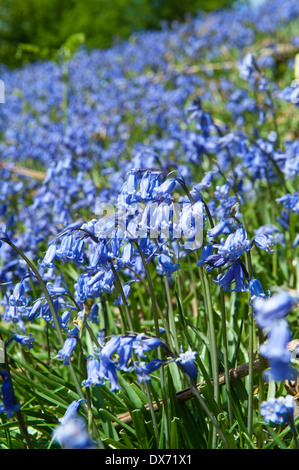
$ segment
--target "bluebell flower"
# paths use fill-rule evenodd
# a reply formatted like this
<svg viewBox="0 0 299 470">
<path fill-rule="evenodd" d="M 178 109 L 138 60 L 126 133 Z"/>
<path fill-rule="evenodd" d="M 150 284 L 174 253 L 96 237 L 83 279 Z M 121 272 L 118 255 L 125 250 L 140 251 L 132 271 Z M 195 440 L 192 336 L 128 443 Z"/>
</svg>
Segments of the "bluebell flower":
<svg viewBox="0 0 299 470">
<path fill-rule="evenodd" d="M 267 298 L 267 295 L 266 295 L 260 282 L 258 279 L 251 279 L 248 283 L 248 288 L 251 295 L 250 300 L 250 304 L 252 305 L 255 299 L 259 297 L 266 298 Z"/>
<path fill-rule="evenodd" d="M 250 251 L 251 247 L 251 243 L 247 238 L 247 233 L 243 227 L 239 227 L 235 232 L 230 234 L 227 238 L 223 244 L 214 244 L 214 248 L 218 248 L 218 252 L 223 258 L 231 260 L 235 260 L 242 255 L 245 251 Z"/>
<path fill-rule="evenodd" d="M 295 299 L 287 292 L 283 291 L 275 294 L 271 297 L 266 299 L 260 296 L 253 301 L 254 318 L 259 328 L 267 328 L 271 327 L 274 321 L 285 318 L 291 309 L 295 304 Z"/>
<path fill-rule="evenodd" d="M 114 288 L 114 284 L 115 280 L 114 275 L 111 269 L 110 270 L 106 270 L 102 279 L 99 283 L 99 286 L 102 292 L 110 293 L 113 292 Z"/>
<path fill-rule="evenodd" d="M 28 304 L 29 300 L 25 295 L 25 287 L 23 283 L 24 282 L 20 282 L 15 285 L 13 292 L 9 297 L 9 304 L 12 306 L 20 307 L 25 306 Z"/>
<path fill-rule="evenodd" d="M 270 234 L 266 236 L 266 235 L 261 234 L 259 235 L 255 235 L 254 240 L 256 245 L 261 249 L 269 253 L 273 253 L 275 244 L 274 237 L 271 235 Z"/>
<path fill-rule="evenodd" d="M 113 391 L 120 389 L 117 378 L 116 367 L 116 361 L 112 359 L 112 355 L 117 352 L 121 341 L 121 338 L 118 336 L 113 336 L 104 346 L 101 350 L 97 355 L 100 361 L 100 370 L 99 374 L 101 378 L 105 379 L 110 381 L 110 390 Z"/>
<path fill-rule="evenodd" d="M 96 304 L 93 304 L 90 310 L 90 319 L 92 323 L 98 323 L 99 321 L 98 314 L 99 316 L 99 305 L 95 303 Z"/>
<path fill-rule="evenodd" d="M 33 334 L 29 333 L 29 336 L 17 334 L 14 334 L 13 338 L 11 338 L 24 346 L 27 346 L 30 350 L 33 346 L 32 342 L 33 343 L 35 339 L 32 335 Z"/>
<path fill-rule="evenodd" d="M 291 352 L 287 347 L 288 343 L 291 339 L 289 327 L 285 319 L 281 319 L 274 322 L 271 326 L 268 341 L 260 346 L 259 351 L 261 355 L 267 358 L 270 365 L 270 368 L 264 371 L 263 375 L 266 380 L 282 381 L 294 378 L 297 373 L 295 369 L 291 368 Z"/>
<path fill-rule="evenodd" d="M 123 292 L 126 300 L 127 300 L 130 293 L 131 287 L 131 283 L 129 282 L 123 285 Z M 123 300 L 121 295 L 119 295 L 118 299 L 115 299 L 114 301 L 114 305 L 116 306 L 123 305 Z"/>
<path fill-rule="evenodd" d="M 67 293 L 68 292 L 67 288 L 64 287 L 59 285 L 48 282 L 46 286 L 47 286 L 48 291 L 51 296 L 61 296 Z"/>
<path fill-rule="evenodd" d="M 28 321 L 30 321 L 32 322 L 37 315 L 38 315 L 39 311 L 42 306 L 42 299 L 37 299 L 33 304 L 29 310 L 28 316 L 27 317 Z"/>
<path fill-rule="evenodd" d="M 191 351 L 187 351 L 185 352 L 180 354 L 178 358 L 177 357 L 176 362 L 180 362 L 184 368 L 186 372 L 191 378 L 195 380 L 197 378 L 198 372 L 197 366 L 195 361 L 197 353 L 198 352 Z"/>
<path fill-rule="evenodd" d="M 276 220 L 282 227 L 286 232 L 289 230 L 289 223 L 290 221 L 289 212 L 285 210 L 282 210 L 280 216 L 276 217 Z"/>
<path fill-rule="evenodd" d="M 205 262 L 206 270 L 209 271 L 213 270 L 214 268 L 218 268 L 223 266 L 227 264 L 229 261 L 229 259 L 225 258 L 220 254 L 210 254 L 205 258 Z"/>
<path fill-rule="evenodd" d="M 244 272 L 240 263 L 236 262 L 237 263 L 232 264 L 224 274 L 222 273 L 218 275 L 216 279 L 212 280 L 219 285 L 224 291 L 228 291 L 243 292 L 247 290 L 248 281 L 244 276 Z"/>
<path fill-rule="evenodd" d="M 78 339 L 80 331 L 78 327 L 76 326 L 69 332 L 68 336 L 65 341 L 64 344 L 63 348 L 60 349 L 56 357 L 60 359 L 63 359 L 63 365 L 68 365 L 69 363 L 70 358 L 72 355 L 75 349 Z"/>
<path fill-rule="evenodd" d="M 220 244 L 216 243 L 212 246 L 219 251 L 218 252 L 207 257 L 205 262 L 207 271 L 227 265 L 229 263 L 235 263 L 239 258 L 242 255 L 246 252 L 251 250 L 252 246 L 252 242 L 248 240 L 246 231 L 241 225 L 233 233 L 229 234 L 226 240 L 221 240 Z"/>
<path fill-rule="evenodd" d="M 83 418 L 75 412 L 73 412 L 64 423 L 56 427 L 53 432 L 53 437 L 54 441 L 59 443 L 64 449 L 95 449 L 96 447 L 94 443 L 89 435 L 87 431 L 85 422 Z"/>
<path fill-rule="evenodd" d="M 173 206 L 167 202 L 158 203 L 154 203 L 148 202 L 141 218 L 139 226 L 139 237 L 148 237 L 157 239 L 161 238 L 168 239 L 172 236 L 173 230 Z"/>
<path fill-rule="evenodd" d="M 200 258 L 197 263 L 197 266 L 202 267 L 204 266 L 206 261 L 209 256 L 212 256 L 214 249 L 213 245 L 209 244 L 206 244 L 202 249 Z"/>
<path fill-rule="evenodd" d="M 104 241 L 100 240 L 95 249 L 92 253 L 90 257 L 90 260 L 88 268 L 93 270 L 97 270 L 102 267 L 107 267 L 109 266 L 108 257 L 108 247 L 106 243 Z"/>
<path fill-rule="evenodd" d="M 294 397 L 290 395 L 284 396 L 286 397 L 281 396 L 277 398 L 271 398 L 267 401 L 263 401 L 260 406 L 260 411 L 261 415 L 266 422 L 270 422 L 276 424 L 286 423 L 288 424 L 292 422 L 294 418 L 294 412 L 295 406 Z"/>
<path fill-rule="evenodd" d="M 207 188 L 210 187 L 214 176 L 214 172 L 212 171 L 208 171 L 210 172 L 206 172 L 200 183 L 196 184 L 194 187 L 194 191 L 197 192 L 202 191 Z M 193 195 L 193 192 L 192 193 Z"/>
<path fill-rule="evenodd" d="M 276 202 L 280 203 L 284 203 L 283 204 L 286 209 L 293 211 L 291 212 L 299 213 L 299 191 L 295 191 L 294 193 L 289 193 L 277 199 L 276 198 Z"/>
<path fill-rule="evenodd" d="M 153 197 L 153 191 L 157 186 L 158 188 L 159 184 L 158 175 L 154 174 L 149 170 L 145 171 L 147 172 L 144 172 L 139 184 L 138 199 L 141 201 L 145 201 L 143 202 L 150 201 Z"/>
<path fill-rule="evenodd" d="M 133 346 L 134 340 L 135 342 L 135 337 L 132 335 L 128 335 L 130 336 L 126 336 L 122 337 L 119 346 L 118 350 L 119 358 L 117 366 L 118 369 L 123 371 L 125 372 L 129 372 L 132 370 L 132 366 L 129 365 L 129 362 L 132 356 Z"/>
<path fill-rule="evenodd" d="M 158 347 L 162 344 L 160 339 L 156 337 L 147 337 L 142 333 L 138 335 L 137 335 L 133 343 L 133 348 L 136 354 L 140 357 L 145 357 L 145 352 L 147 352 L 157 348 Z"/>
<path fill-rule="evenodd" d="M 212 229 L 208 229 L 207 232 L 207 234 L 210 239 L 215 238 L 222 234 L 228 224 L 228 219 L 221 219 Z"/>
<path fill-rule="evenodd" d="M 87 357 L 87 379 L 85 379 L 82 383 L 83 386 L 88 387 L 98 385 L 103 385 L 104 383 L 103 379 L 100 376 L 100 364 L 97 358 L 95 358 L 91 356 Z"/>
<path fill-rule="evenodd" d="M 82 237 L 80 238 L 76 238 L 76 231 L 69 232 L 67 231 L 59 235 L 56 239 L 56 243 L 55 258 L 66 262 L 71 261 L 78 265 L 83 264 L 86 258 L 84 252 L 85 245 L 85 241 Z M 50 255 L 52 251 L 49 251 L 49 259 L 51 259 Z M 61 243 L 58 246 L 58 241 Z M 45 259 L 42 261 L 45 262 Z M 51 244 L 49 248 L 50 250 Z"/>
<path fill-rule="evenodd" d="M 128 243 L 124 246 L 123 251 L 121 257 L 118 257 L 117 259 L 117 263 L 120 267 L 124 267 L 128 266 L 133 267 L 135 262 L 134 259 L 134 248 L 132 244 L 133 243 Z"/>
<path fill-rule="evenodd" d="M 57 247 L 55 243 L 54 243 L 49 246 L 43 259 L 44 260 L 39 260 L 39 264 L 43 267 L 51 268 L 55 267 L 55 264 L 53 262 L 55 258 L 56 254 Z"/>
<path fill-rule="evenodd" d="M 284 245 L 284 235 L 279 229 L 277 226 L 270 224 L 266 224 L 259 227 L 259 228 L 254 231 L 255 235 L 256 236 L 254 237 L 263 235 L 267 238 L 270 237 L 270 241 L 272 236 L 275 244 L 280 243 L 278 244 Z"/>
<path fill-rule="evenodd" d="M 105 330 L 103 329 L 99 331 L 97 335 L 97 341 L 99 344 L 100 348 L 103 348 L 105 343 Z"/>
<path fill-rule="evenodd" d="M 290 86 L 287 86 L 287 87 L 283 89 L 276 92 L 276 95 L 280 100 L 293 103 L 297 106 L 298 106 L 299 100 L 299 86 L 294 87 Z"/>
<path fill-rule="evenodd" d="M 163 362 L 162 360 L 158 359 L 154 359 L 147 363 L 144 361 L 139 362 L 135 362 L 134 365 L 135 371 L 137 375 L 137 379 L 140 384 L 144 381 L 151 381 L 151 377 L 150 374 L 160 368 Z"/>
<path fill-rule="evenodd" d="M 175 188 L 177 183 L 175 178 L 173 178 L 167 180 L 160 185 L 154 188 L 153 189 L 152 195 L 153 199 L 158 200 L 164 200 L 170 197 L 171 194 Z"/>
<path fill-rule="evenodd" d="M 84 239 L 79 239 L 75 244 L 73 248 L 73 250 L 71 254 L 69 254 L 69 259 L 77 264 L 82 264 L 85 262 L 86 258 L 84 251 L 85 246 L 85 242 Z"/>
<path fill-rule="evenodd" d="M 162 271 L 162 275 L 166 276 L 170 276 L 176 271 L 180 269 L 180 266 L 181 265 L 172 263 L 171 257 L 165 254 L 159 254 L 157 258 L 160 268 L 161 266 Z"/>
<path fill-rule="evenodd" d="M 21 315 L 18 308 L 10 305 L 6 307 L 4 313 L 4 318 L 6 322 L 11 322 L 15 324 L 21 321 Z"/>
<path fill-rule="evenodd" d="M 82 401 L 86 402 L 86 399 L 78 399 L 80 400 L 75 400 L 68 406 L 66 411 L 63 417 L 59 419 L 59 423 L 61 424 L 65 424 L 68 420 L 72 418 L 72 416 L 78 412 L 81 406 Z"/>
<path fill-rule="evenodd" d="M 60 326 L 61 324 L 62 329 L 68 329 L 68 326 L 67 326 L 71 318 L 71 309 L 69 309 L 62 313 L 62 314 L 59 318 Z"/>
<path fill-rule="evenodd" d="M 134 171 L 131 171 L 128 176 L 125 182 L 121 191 L 121 194 L 126 197 L 125 198 L 126 203 L 130 203 L 136 201 L 137 191 L 137 179 L 136 175 Z"/>
<path fill-rule="evenodd" d="M 7 372 L 2 370 L 1 372 L 0 370 L 0 375 L 2 376 L 3 380 L 1 387 L 2 398 L 3 402 L 3 409 L 6 414 L 8 418 L 12 417 L 14 413 L 18 411 L 20 409 L 20 405 L 19 403 L 15 403 L 15 401 L 12 384 L 11 383 Z"/>
<path fill-rule="evenodd" d="M 79 275 L 75 284 L 75 296 L 76 300 L 80 302 L 84 302 L 88 298 L 96 298 L 101 296 L 104 292 L 109 293 L 113 292 L 114 288 L 114 275 L 111 269 L 104 268 L 100 268 L 99 271 L 94 274 L 90 272 L 84 273 Z"/>
</svg>

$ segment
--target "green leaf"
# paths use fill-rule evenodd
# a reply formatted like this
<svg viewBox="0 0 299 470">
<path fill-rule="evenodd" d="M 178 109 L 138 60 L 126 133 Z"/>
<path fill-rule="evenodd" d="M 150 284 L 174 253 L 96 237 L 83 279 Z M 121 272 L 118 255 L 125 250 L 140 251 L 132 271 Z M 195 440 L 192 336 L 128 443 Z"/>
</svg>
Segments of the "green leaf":
<svg viewBox="0 0 299 470">
<path fill-rule="evenodd" d="M 129 432 L 136 438 L 136 431 L 130 426 L 125 423 L 111 412 L 105 409 L 100 409 L 99 412 L 100 417 L 102 415 L 110 419 L 112 423 L 113 422 L 118 423 L 118 424 Z"/>
<path fill-rule="evenodd" d="M 128 383 L 123 376 L 124 375 L 119 374 L 119 378 L 118 376 L 119 383 L 123 390 L 121 390 L 120 394 L 124 399 L 128 405 L 132 409 L 137 408 L 139 409 L 143 407 L 143 405 L 147 403 L 147 397 L 134 382 Z"/>
<path fill-rule="evenodd" d="M 181 448 L 179 432 L 179 418 L 175 417 L 170 423 L 170 437 L 171 449 L 179 449 Z"/>
<path fill-rule="evenodd" d="M 142 449 L 148 449 L 149 447 L 147 431 L 144 422 L 144 416 L 141 410 L 133 410 L 131 413 L 132 418 L 138 441 L 139 441 L 140 447 Z"/>
</svg>

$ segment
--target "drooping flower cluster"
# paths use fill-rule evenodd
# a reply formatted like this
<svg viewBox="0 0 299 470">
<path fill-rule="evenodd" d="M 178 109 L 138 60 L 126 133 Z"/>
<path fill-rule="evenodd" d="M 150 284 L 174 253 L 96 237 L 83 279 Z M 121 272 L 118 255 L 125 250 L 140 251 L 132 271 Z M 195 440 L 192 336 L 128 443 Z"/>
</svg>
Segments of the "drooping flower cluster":
<svg viewBox="0 0 299 470">
<path fill-rule="evenodd" d="M 161 346 L 168 351 L 169 349 L 166 343 L 162 340 L 156 337 L 148 337 L 142 333 L 135 335 L 133 334 L 112 336 L 104 345 L 96 350 L 95 353 L 87 358 L 87 377 L 81 384 L 86 387 L 104 385 L 106 380 L 110 382 L 110 390 L 115 391 L 121 389 L 117 377 L 117 371 L 128 372 L 135 372 L 139 383 L 152 380 L 150 374 L 161 367 L 163 363 L 174 360 L 173 358 L 164 361 L 159 358 L 154 358 L 146 361 L 149 352 Z M 178 356 L 175 361 L 181 363 L 181 366 L 190 377 L 195 379 L 197 376 L 197 367 L 195 361 L 196 353 L 189 351 Z M 68 359 L 74 350 L 68 346 L 65 346 L 63 350 L 67 349 L 68 353 L 67 355 Z"/>
</svg>

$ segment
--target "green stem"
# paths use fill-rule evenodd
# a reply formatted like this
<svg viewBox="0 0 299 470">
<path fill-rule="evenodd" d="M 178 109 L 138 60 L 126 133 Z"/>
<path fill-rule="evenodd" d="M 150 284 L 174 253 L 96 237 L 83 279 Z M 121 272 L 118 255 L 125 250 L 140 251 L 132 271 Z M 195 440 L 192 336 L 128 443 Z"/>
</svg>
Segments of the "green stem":
<svg viewBox="0 0 299 470">
<path fill-rule="evenodd" d="M 173 308 L 171 298 L 169 286 L 167 278 L 164 275 L 164 283 L 167 299 L 169 315 L 169 319 L 170 331 L 172 334 L 170 335 L 173 343 L 174 349 L 178 354 L 179 351 L 179 347 L 177 335 Z"/>
<path fill-rule="evenodd" d="M 159 434 L 156 417 L 155 411 L 154 409 L 152 400 L 148 385 L 148 384 L 145 380 L 145 389 L 149 406 L 152 420 L 156 443 L 158 448 L 159 442 Z"/>
<path fill-rule="evenodd" d="M 91 402 L 90 391 L 88 387 L 86 387 L 86 400 L 87 406 L 88 426 L 88 431 L 90 435 L 92 435 L 93 421 L 93 414 L 91 408 Z M 79 341 L 81 358 L 82 370 L 83 368 L 85 378 L 87 378 L 87 372 L 86 361 L 83 350 L 81 341 Z"/>
<path fill-rule="evenodd" d="M 135 331 L 134 330 L 132 321 L 130 313 L 128 306 L 128 303 L 124 293 L 122 285 L 119 277 L 117 271 L 114 266 L 112 262 L 111 265 L 111 269 L 113 273 L 116 283 L 117 287 L 122 299 L 122 303 L 123 302 L 127 320 L 128 326 L 131 332 Z"/>
<path fill-rule="evenodd" d="M 143 253 L 137 241 L 135 241 L 136 246 L 142 261 L 146 276 L 148 284 L 151 301 L 153 312 L 154 321 L 156 337 L 160 338 L 159 324 L 158 317 L 158 310 L 155 295 L 154 289 L 151 278 L 149 270 Z M 164 374 L 164 367 L 160 368 L 160 373 L 161 387 L 163 403 L 164 403 L 165 417 L 167 417 L 167 402 L 168 396 L 167 398 L 166 390 Z M 166 446 L 168 447 L 170 441 L 169 430 L 169 424 L 166 418 L 165 429 L 165 436 Z M 158 355 L 159 359 L 162 359 L 161 350 L 159 346 L 158 351 Z"/>
<path fill-rule="evenodd" d="M 253 380 L 254 376 L 253 372 L 254 350 L 254 327 L 253 310 L 252 305 L 249 304 L 249 364 L 248 387 L 248 424 L 247 422 L 249 436 L 251 437 L 252 433 L 253 421 Z M 251 278 L 252 270 L 251 256 L 249 250 L 246 254 L 247 268 L 249 279 Z"/>
<path fill-rule="evenodd" d="M 156 304 L 155 294 L 150 274 L 144 255 L 138 243 L 136 241 L 135 243 L 138 251 L 142 261 L 146 276 L 148 284 L 149 292 L 151 300 L 153 312 L 154 321 L 156 337 L 159 338 L 160 336 L 159 326 L 158 313 L 157 302 Z"/>
<path fill-rule="evenodd" d="M 220 390 L 218 377 L 219 375 L 216 338 L 215 330 L 214 317 L 210 288 L 206 272 L 199 266 L 199 272 L 202 286 L 204 293 L 203 297 L 204 297 L 205 308 L 207 315 L 208 334 L 209 338 L 210 346 L 211 372 L 213 378 L 213 382 L 214 398 L 217 405 L 220 405 Z M 213 428 L 213 447 L 216 447 L 216 442 L 217 438 L 215 425 Z"/>
<path fill-rule="evenodd" d="M 194 294 L 194 298 L 196 314 L 197 322 L 197 328 L 202 329 L 201 318 L 199 307 L 197 292 L 197 288 L 194 276 L 194 271 L 192 267 L 192 263 L 189 255 L 187 252 L 187 255 L 189 270 L 191 281 L 192 286 Z"/>
<path fill-rule="evenodd" d="M 229 449 L 229 445 L 225 436 L 217 420 L 208 407 L 196 386 L 192 382 L 190 378 L 191 377 L 186 377 L 189 383 L 190 388 L 191 388 L 194 395 L 200 403 L 205 412 L 213 425 L 213 429 L 218 432 L 218 433 L 224 444 L 225 448 Z"/>
<path fill-rule="evenodd" d="M 207 276 L 206 272 L 199 266 L 203 283 L 203 287 L 205 291 L 205 298 L 208 320 L 208 331 L 210 343 L 210 351 L 211 357 L 212 373 L 214 388 L 214 397 L 217 404 L 219 405 L 220 401 L 220 391 L 218 378 L 219 374 L 218 359 L 217 348 L 216 335 L 216 331 L 214 319 L 214 314 L 212 305 L 212 301 L 210 287 Z"/>
<path fill-rule="evenodd" d="M 265 360 L 263 356 L 261 356 L 260 359 L 261 366 L 260 367 L 260 371 L 261 371 L 259 379 L 259 404 L 261 404 L 264 399 L 265 387 L 264 379 L 263 378 L 262 373 L 265 367 Z M 257 435 L 257 446 L 258 448 L 262 448 L 263 438 L 263 427 L 261 424 Z M 259 345 L 261 345 L 262 344 L 264 340 L 262 331 L 258 330 Z M 260 412 L 260 405 L 259 408 L 259 417 L 261 417 Z"/>
<path fill-rule="evenodd" d="M 231 392 L 230 379 L 229 372 L 228 349 L 227 341 L 226 320 L 225 304 L 224 293 L 220 287 L 220 296 L 221 310 L 222 328 L 223 350 L 224 361 L 225 379 L 225 386 L 228 392 L 227 396 L 228 412 L 229 423 L 231 428 L 233 423 L 232 420 L 232 412 L 230 400 Z"/>
<path fill-rule="evenodd" d="M 86 387 L 86 396 L 87 410 L 88 432 L 90 436 L 95 436 L 95 438 L 99 446 L 99 448 L 103 449 L 104 447 L 102 442 L 100 438 L 98 429 L 94 421 L 94 418 L 92 408 L 92 404 L 91 395 L 89 387 Z M 87 372 L 86 361 L 83 350 L 81 340 L 80 343 L 80 351 L 81 357 L 82 367 L 84 371 L 84 376 L 87 377 Z"/>
</svg>

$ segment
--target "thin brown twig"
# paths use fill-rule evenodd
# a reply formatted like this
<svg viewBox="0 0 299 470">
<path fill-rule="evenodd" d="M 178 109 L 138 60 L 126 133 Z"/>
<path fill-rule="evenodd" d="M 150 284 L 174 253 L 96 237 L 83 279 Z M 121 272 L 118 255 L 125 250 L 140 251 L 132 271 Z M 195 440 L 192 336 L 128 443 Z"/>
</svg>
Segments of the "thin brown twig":
<svg viewBox="0 0 299 470">
<path fill-rule="evenodd" d="M 249 361 L 234 368 L 230 369 L 228 374 L 230 382 L 233 382 L 237 380 L 245 377 L 249 375 Z M 176 393 L 176 397 L 179 402 L 183 402 L 195 397 L 191 387 L 189 387 Z M 114 427 L 117 429 L 121 428 L 121 425 L 119 421 L 127 425 L 132 424 L 132 418 L 130 412 L 126 412 L 117 416 L 118 422 L 114 422 Z M 269 366 L 267 359 L 263 357 L 262 360 L 260 358 L 256 358 L 253 362 L 252 367 L 253 372 L 259 372 L 263 370 Z M 292 352 L 299 348 L 299 340 L 292 340 L 287 344 L 287 349 Z M 154 411 L 158 411 L 163 404 L 163 400 L 159 398 L 159 402 L 153 402 L 152 406 Z M 219 374 L 218 380 L 220 386 L 225 385 L 226 382 L 225 377 L 225 372 Z M 206 381 L 202 381 L 195 386 L 199 390 L 205 386 L 206 386 Z M 145 409 L 149 409 L 149 404 L 145 404 Z M 298 410 L 299 406 L 297 404 L 297 412 L 299 416 Z M 211 378 L 211 382 L 213 385 L 213 379 Z"/>
<path fill-rule="evenodd" d="M 1 167 L 19 175 L 26 176 L 39 180 L 44 180 L 46 173 L 42 171 L 35 170 L 28 168 L 18 166 L 7 163 L 0 160 L 0 167 Z"/>
<path fill-rule="evenodd" d="M 249 375 L 249 362 L 247 362 L 229 370 L 229 379 L 231 383 L 237 380 L 245 377 Z M 195 396 L 191 387 L 189 387 L 176 393 L 176 397 L 179 402 L 183 402 L 188 400 Z M 253 362 L 253 372 L 260 372 L 269 365 L 266 358 L 256 358 Z M 129 425 L 132 423 L 132 418 L 130 412 L 126 412 L 116 417 L 123 423 Z M 293 340 L 288 343 L 287 349 L 292 352 L 299 347 L 299 340 Z M 220 374 L 218 379 L 220 386 L 225 385 L 226 381 L 225 378 L 225 374 L 224 372 Z M 159 398 L 159 404 L 154 401 L 153 406 L 154 411 L 158 411 L 163 404 L 163 400 Z M 206 386 L 206 381 L 202 381 L 195 386 L 199 390 L 205 386 Z M 113 424 L 116 428 L 120 428 L 121 424 L 118 422 Z M 149 405 L 147 403 L 144 408 L 149 409 Z M 214 379 L 210 379 L 212 384 Z"/>
<path fill-rule="evenodd" d="M 248 362 L 235 368 L 229 369 L 229 377 L 231 383 L 241 378 L 246 377 L 249 373 L 249 362 Z M 187 388 L 176 393 L 176 397 L 179 402 L 183 402 L 188 400 L 195 396 L 190 386 Z M 129 425 L 132 423 L 132 418 L 130 412 L 126 412 L 116 417 L 123 423 Z M 261 362 L 259 358 L 256 358 L 253 363 L 253 371 L 258 373 L 261 369 Z M 153 407 L 154 411 L 158 411 L 163 402 L 161 398 L 158 403 L 153 401 Z M 225 373 L 221 373 L 219 376 L 219 385 L 221 386 L 226 383 L 225 378 Z M 196 385 L 197 389 L 199 390 L 206 385 L 206 381 L 202 381 Z M 113 424 L 117 428 L 121 427 L 121 424 L 118 422 Z M 149 409 L 149 405 L 147 403 L 144 408 Z M 213 379 L 211 379 L 211 383 L 213 383 Z"/>
</svg>

